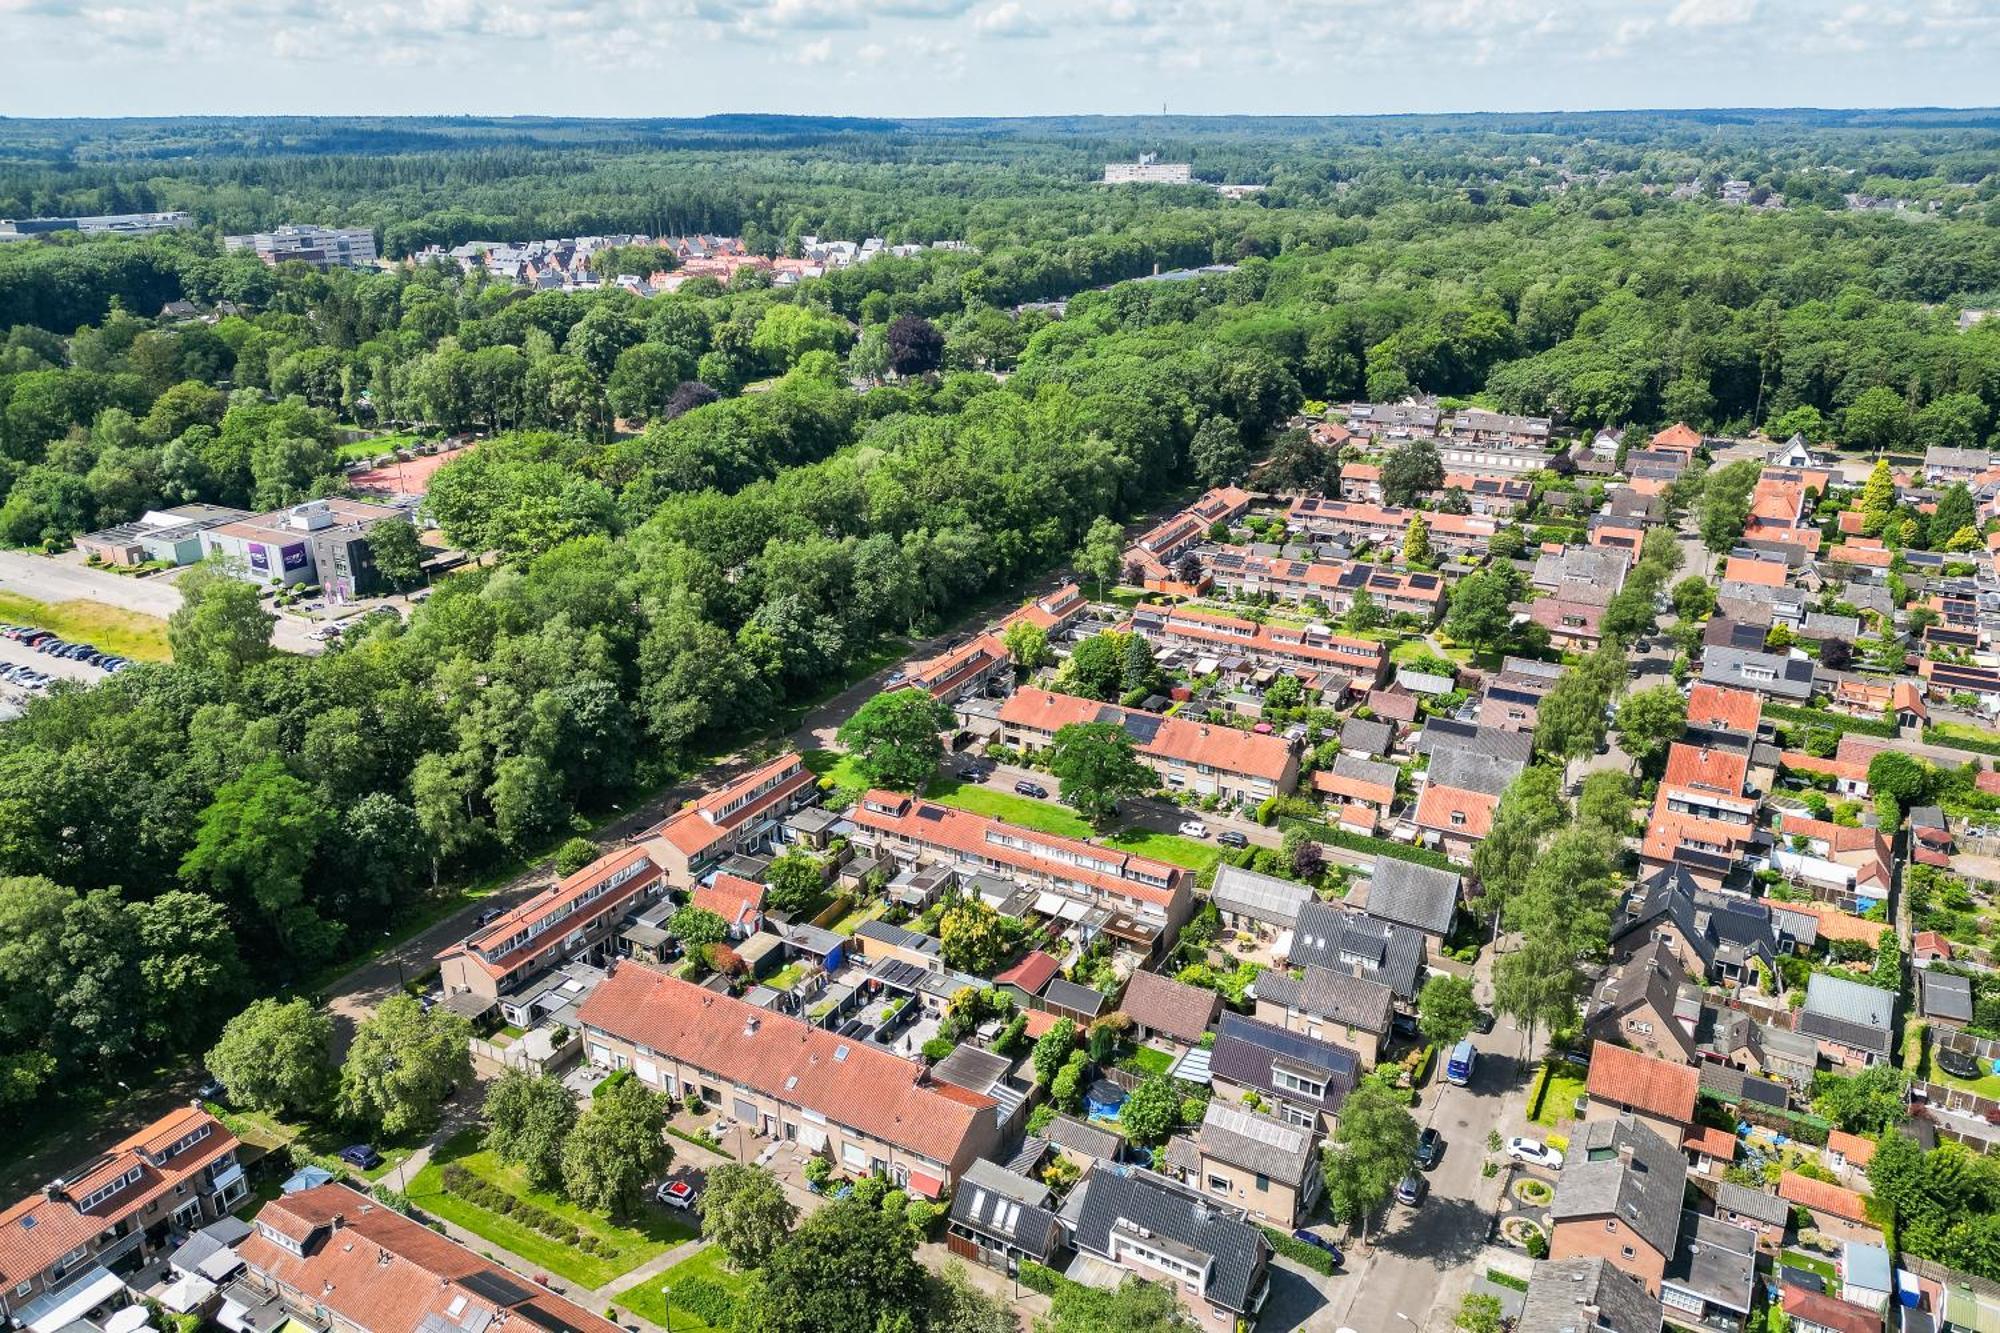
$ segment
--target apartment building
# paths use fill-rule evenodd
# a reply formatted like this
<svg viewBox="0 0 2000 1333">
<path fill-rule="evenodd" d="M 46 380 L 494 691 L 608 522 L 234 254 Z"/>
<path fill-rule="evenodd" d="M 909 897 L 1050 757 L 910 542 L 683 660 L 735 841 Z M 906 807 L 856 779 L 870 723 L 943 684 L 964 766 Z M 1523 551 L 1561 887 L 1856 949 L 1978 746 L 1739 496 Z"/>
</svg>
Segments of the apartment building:
<svg viewBox="0 0 2000 1333">
<path fill-rule="evenodd" d="M 492 1003 L 557 966 L 575 960 L 601 965 L 615 952 L 617 928 L 628 912 L 664 888 L 663 872 L 644 847 L 634 846 L 603 856 L 436 955 L 446 996 L 467 995 Z"/>
<path fill-rule="evenodd" d="M 1523 477 L 1486 475 L 1475 472 L 1452 472 L 1446 474 L 1442 487 L 1431 493 L 1431 498 L 1440 499 L 1454 489 L 1464 493 L 1472 515 L 1506 518 L 1525 506 L 1533 499 L 1533 485 Z"/>
<path fill-rule="evenodd" d="M 1291 531 L 1318 538 L 1336 539 L 1345 543 L 1400 544 L 1413 517 L 1420 516 L 1428 529 L 1433 547 L 1453 555 L 1483 552 L 1500 525 L 1495 518 L 1476 515 L 1461 515 L 1358 503 L 1318 496 L 1295 497 L 1287 511 L 1287 526 Z"/>
<path fill-rule="evenodd" d="M 301 262 L 320 268 L 365 266 L 375 264 L 377 252 L 373 231 L 368 228 L 333 228 L 315 225 L 285 225 L 268 232 L 225 237 L 225 247 L 231 251 L 251 250 L 265 264 L 274 266 L 284 262 Z"/>
<path fill-rule="evenodd" d="M 1030 687 L 1017 691 L 1003 703 L 999 715 L 1005 743 L 1031 753 L 1049 749 L 1062 726 L 1107 722 L 1121 726 L 1131 738 L 1138 758 L 1157 774 L 1164 787 L 1246 804 L 1291 792 L 1297 785 L 1299 757 L 1292 744 L 1274 735 L 1263 735 L 1226 726 L 1162 716 Z"/>
<path fill-rule="evenodd" d="M 772 840 L 785 816 L 817 799 L 816 780 L 795 751 L 773 760 L 719 789 L 688 804 L 644 835 L 641 843 L 672 885 L 685 888 L 727 856 L 760 849 Z"/>
<path fill-rule="evenodd" d="M 616 1326 L 542 1286 L 508 1272 L 454 1241 L 342 1184 L 329 1183 L 271 1200 L 257 1213 L 253 1232 L 236 1246 L 245 1274 L 224 1289 L 223 1325 L 241 1330 L 322 1329 L 330 1333 L 461 1333 L 504 1328 L 515 1321 L 535 1333 L 621 1333 Z"/>
<path fill-rule="evenodd" d="M 1333 615 L 1346 615 L 1359 592 L 1366 591 L 1376 605 L 1388 614 L 1409 613 L 1432 623 L 1444 610 L 1449 592 L 1441 575 L 1421 571 L 1401 572 L 1382 565 L 1336 561 L 1302 561 L 1252 554 L 1232 548 L 1212 553 L 1204 563 L 1214 588 L 1240 596 L 1268 594 L 1296 602 L 1316 599 Z"/>
<path fill-rule="evenodd" d="M 176 1248 L 202 1226 L 224 1216 L 248 1194 L 235 1136 L 199 1106 L 175 1110 L 0 1213 L 0 1313 L 10 1325 L 50 1333 L 66 1327 L 109 1302 L 126 1302 L 124 1275 Z"/>
<path fill-rule="evenodd" d="M 756 1134 L 824 1152 L 849 1173 L 878 1173 L 927 1198 L 939 1198 L 979 1158 L 999 1146 L 1000 1106 L 993 1098 L 930 1079 L 925 1066 L 857 1040 L 848 1040 L 795 1018 L 681 980 L 642 964 L 621 963 L 579 1011 L 588 1057 L 597 1066 L 626 1070 L 649 1087 L 676 1098 L 690 1088 Z"/>
<path fill-rule="evenodd" d="M 1017 623 L 1030 623 L 1040 628 L 1052 639 L 1066 630 L 1082 616 L 1088 605 L 1077 583 L 1068 583 L 1047 594 L 1033 599 L 1002 619 L 1001 632 Z"/>
<path fill-rule="evenodd" d="M 1351 681 L 1356 689 L 1371 689 L 1380 683 L 1388 665 L 1387 646 L 1376 641 L 1337 634 L 1323 628 L 1282 626 L 1200 611 L 1143 607 L 1136 610 L 1129 627 L 1158 646 L 1183 648 L 1196 653 L 1240 656 L 1270 668 L 1303 673 L 1324 685 L 1339 677 Z"/>
<path fill-rule="evenodd" d="M 870 790 L 849 810 L 857 843 L 902 862 L 939 861 L 1088 899 L 1170 933 L 1185 921 L 1192 907 L 1194 875 L 1189 869 L 1080 840 L 1047 834 L 894 791 Z"/>
<path fill-rule="evenodd" d="M 1397 403 L 1347 403 L 1340 408 L 1348 428 L 1356 434 L 1394 439 L 1404 439 L 1436 436 L 1443 415 L 1434 399 L 1423 400 L 1407 400 Z"/>
<path fill-rule="evenodd" d="M 1191 184 L 1191 163 L 1167 163 L 1159 161 L 1155 153 L 1140 154 L 1136 162 L 1106 163 L 1103 170 L 1102 184 Z"/>
<path fill-rule="evenodd" d="M 1546 446 L 1551 439 L 1552 421 L 1548 418 L 1499 413 L 1477 408 L 1466 408 L 1455 412 L 1443 425 L 1443 436 L 1453 442 L 1521 447 Z"/>
<path fill-rule="evenodd" d="M 908 666 L 899 688 L 921 688 L 937 700 L 954 703 L 983 694 L 993 685 L 1012 679 L 1013 667 L 1012 658 L 998 634 L 982 633 L 931 658 Z"/>
</svg>

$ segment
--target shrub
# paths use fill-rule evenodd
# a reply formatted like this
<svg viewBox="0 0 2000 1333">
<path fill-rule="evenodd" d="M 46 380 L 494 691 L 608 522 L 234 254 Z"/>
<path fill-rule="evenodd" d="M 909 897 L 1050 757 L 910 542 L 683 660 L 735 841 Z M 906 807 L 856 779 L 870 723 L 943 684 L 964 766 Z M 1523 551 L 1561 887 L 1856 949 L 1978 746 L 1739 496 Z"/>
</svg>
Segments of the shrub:
<svg viewBox="0 0 2000 1333">
<path fill-rule="evenodd" d="M 1298 1240 L 1286 1232 L 1265 1226 L 1265 1233 L 1275 1251 L 1321 1274 L 1330 1275 L 1334 1272 L 1333 1257 L 1320 1248 Z"/>
<path fill-rule="evenodd" d="M 1548 1241 L 1546 1235 L 1537 1228 L 1527 1234 L 1525 1245 L 1526 1250 L 1530 1257 L 1537 1260 L 1546 1257 L 1548 1250 Z"/>
<path fill-rule="evenodd" d="M 956 1043 L 939 1035 L 924 1042 L 921 1051 L 925 1059 L 933 1063 L 944 1059 L 955 1049 Z"/>
<path fill-rule="evenodd" d="M 629 1080 L 633 1077 L 631 1069 L 627 1068 L 614 1071 L 599 1083 L 592 1091 L 593 1100 L 602 1097 L 613 1088 Z"/>
<path fill-rule="evenodd" d="M 832 1166 L 825 1158 L 816 1156 L 807 1160 L 804 1169 L 804 1174 L 808 1182 L 815 1186 L 823 1186 L 832 1173 Z"/>
<path fill-rule="evenodd" d="M 475 1205 L 510 1219 L 561 1244 L 574 1246 L 587 1254 L 608 1254 L 612 1248 L 595 1234 L 582 1231 L 572 1222 L 504 1190 L 456 1163 L 446 1163 L 441 1170 L 441 1180 L 448 1191 Z"/>
<path fill-rule="evenodd" d="M 1019 1264 L 1018 1278 L 1022 1285 L 1047 1296 L 1054 1296 L 1063 1280 L 1061 1275 L 1031 1260 L 1022 1260 Z"/>
</svg>

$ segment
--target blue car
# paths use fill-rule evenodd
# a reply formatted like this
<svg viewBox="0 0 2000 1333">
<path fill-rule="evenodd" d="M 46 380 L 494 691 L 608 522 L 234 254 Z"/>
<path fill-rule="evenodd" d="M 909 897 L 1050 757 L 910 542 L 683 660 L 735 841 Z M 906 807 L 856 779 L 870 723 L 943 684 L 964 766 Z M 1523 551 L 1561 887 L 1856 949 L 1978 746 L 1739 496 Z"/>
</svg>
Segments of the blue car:
<svg viewBox="0 0 2000 1333">
<path fill-rule="evenodd" d="M 361 1170 L 369 1170 L 381 1165 L 385 1159 L 369 1144 L 355 1144 L 340 1149 L 335 1155 L 342 1161 Z"/>
<path fill-rule="evenodd" d="M 1291 1234 L 1293 1239 L 1320 1250 L 1329 1256 L 1334 1267 L 1344 1266 L 1344 1254 L 1333 1242 L 1305 1228 L 1297 1228 Z"/>
</svg>

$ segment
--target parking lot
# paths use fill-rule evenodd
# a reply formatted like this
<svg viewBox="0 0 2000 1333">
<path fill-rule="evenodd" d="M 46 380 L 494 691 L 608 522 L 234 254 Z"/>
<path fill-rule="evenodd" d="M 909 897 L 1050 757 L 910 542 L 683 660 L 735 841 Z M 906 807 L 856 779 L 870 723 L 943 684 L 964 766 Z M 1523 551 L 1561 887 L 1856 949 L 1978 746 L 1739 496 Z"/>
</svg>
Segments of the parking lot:
<svg viewBox="0 0 2000 1333">
<path fill-rule="evenodd" d="M 46 677 L 92 683 L 104 679 L 109 674 L 105 668 L 81 660 L 58 657 L 51 653 L 38 652 L 31 646 L 0 634 L 0 673 L 11 667 L 25 668 Z M 29 698 L 44 692 L 47 686 L 33 686 L 16 679 L 0 679 L 0 700 L 17 708 Z"/>
</svg>

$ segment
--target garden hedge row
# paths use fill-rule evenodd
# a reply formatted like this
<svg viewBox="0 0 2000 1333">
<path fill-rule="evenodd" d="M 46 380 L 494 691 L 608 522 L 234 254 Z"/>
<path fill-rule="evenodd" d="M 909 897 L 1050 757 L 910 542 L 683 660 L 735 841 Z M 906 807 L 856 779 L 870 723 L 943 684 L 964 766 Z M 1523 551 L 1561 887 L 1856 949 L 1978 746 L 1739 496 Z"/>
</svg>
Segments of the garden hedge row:
<svg viewBox="0 0 2000 1333">
<path fill-rule="evenodd" d="M 1296 826 L 1309 832 L 1317 841 L 1360 853 L 1408 861 L 1442 870 L 1457 871 L 1458 867 L 1441 853 L 1389 840 L 1351 833 L 1318 821 L 1292 816 L 1280 816 L 1278 822 L 1280 829 L 1289 829 Z"/>
<path fill-rule="evenodd" d="M 1330 1275 L 1335 1271 L 1332 1256 L 1318 1247 L 1298 1240 L 1286 1232 L 1266 1226 L 1263 1230 L 1275 1251 L 1321 1274 Z"/>
<path fill-rule="evenodd" d="M 447 1190 L 471 1203 L 512 1220 L 556 1242 L 573 1246 L 588 1255 L 610 1254 L 611 1250 L 595 1235 L 556 1215 L 493 1184 L 457 1163 L 447 1163 L 441 1169 L 442 1182 Z"/>
<path fill-rule="evenodd" d="M 1892 721 L 1857 717 L 1828 710 L 1804 708 L 1766 701 L 1763 707 L 1763 717 L 1776 722 L 1788 722 L 1801 726 L 1816 727 L 1841 733 L 1853 733 L 1894 740 L 1900 733 L 1900 728 Z"/>
<path fill-rule="evenodd" d="M 1923 740 L 1930 744 L 1986 755 L 2000 755 L 2000 739 L 1974 738 L 1928 726 L 1922 732 Z"/>
</svg>

